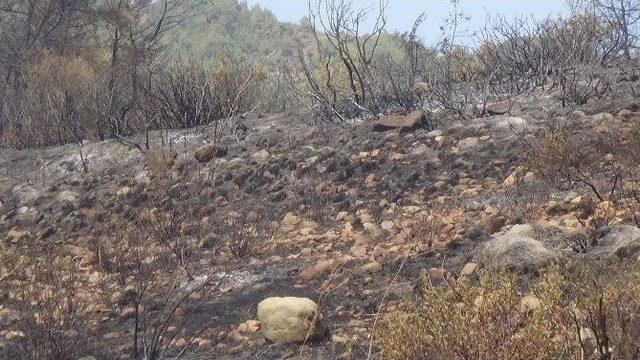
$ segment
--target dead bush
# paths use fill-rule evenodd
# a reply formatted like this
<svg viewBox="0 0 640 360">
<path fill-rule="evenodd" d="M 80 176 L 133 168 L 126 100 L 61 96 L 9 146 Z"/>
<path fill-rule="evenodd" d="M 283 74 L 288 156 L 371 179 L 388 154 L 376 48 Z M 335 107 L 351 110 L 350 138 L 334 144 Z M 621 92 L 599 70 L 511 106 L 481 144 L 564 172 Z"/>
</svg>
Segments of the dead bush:
<svg viewBox="0 0 640 360">
<path fill-rule="evenodd" d="M 29 265 L 33 272 L 27 274 L 30 279 L 29 283 L 19 288 L 11 298 L 19 304 L 19 310 L 22 315 L 15 324 L 8 329 L 16 335 L 8 347 L 8 359 L 25 359 L 73 360 L 92 350 L 91 341 L 96 335 L 94 327 L 98 320 L 97 310 L 104 306 L 98 292 L 79 278 L 77 266 L 72 259 L 58 254 L 51 254 L 37 266 L 33 267 Z"/>
</svg>

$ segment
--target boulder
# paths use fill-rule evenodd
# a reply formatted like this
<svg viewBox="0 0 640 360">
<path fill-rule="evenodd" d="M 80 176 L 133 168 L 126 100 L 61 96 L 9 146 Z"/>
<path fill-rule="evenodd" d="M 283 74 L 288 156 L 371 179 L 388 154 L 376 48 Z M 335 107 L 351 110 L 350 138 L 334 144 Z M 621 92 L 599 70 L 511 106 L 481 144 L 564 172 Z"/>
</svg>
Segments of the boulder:
<svg viewBox="0 0 640 360">
<path fill-rule="evenodd" d="M 268 162 L 271 156 L 269 152 L 265 150 L 261 150 L 251 155 L 251 161 L 258 164 L 263 164 Z"/>
<path fill-rule="evenodd" d="M 209 144 L 202 146 L 195 151 L 194 156 L 197 161 L 201 163 L 206 163 L 210 161 L 215 158 L 221 158 L 227 156 L 227 149 L 217 146 L 213 144 Z"/>
<path fill-rule="evenodd" d="M 508 100 L 504 100 L 488 104 L 485 110 L 490 115 L 502 115 L 506 114 L 515 109 L 519 107 L 518 103 L 507 99 Z"/>
<path fill-rule="evenodd" d="M 398 129 L 402 132 L 411 131 L 422 127 L 427 124 L 425 113 L 421 110 L 415 110 L 406 115 L 390 115 L 382 117 L 379 121 L 374 124 L 373 131 L 378 132 L 383 132 Z"/>
<path fill-rule="evenodd" d="M 500 118 L 494 125 L 497 130 L 509 130 L 514 129 L 519 130 L 525 128 L 528 124 L 527 120 L 519 117 L 506 117 L 504 118 Z"/>
<path fill-rule="evenodd" d="M 479 251 L 476 260 L 485 266 L 503 268 L 515 271 L 532 272 L 537 272 L 561 256 L 554 248 L 547 246 L 546 242 L 541 239 L 544 236 L 553 236 L 550 234 L 542 234 L 535 229 L 532 225 L 514 225 L 510 230 L 503 234 L 495 237 L 483 245 Z"/>
<path fill-rule="evenodd" d="M 597 245 L 591 251 L 591 255 L 601 259 L 609 259 L 613 260 L 618 259 L 625 259 L 633 257 L 640 252 L 640 229 L 634 226 L 626 225 L 618 225 L 605 230 L 603 236 L 597 241 Z"/>
<path fill-rule="evenodd" d="M 258 304 L 257 312 L 263 333 L 266 339 L 272 342 L 279 343 L 302 343 L 318 336 L 320 328 L 319 322 L 318 305 L 313 301 L 307 298 L 285 297 L 272 297 L 264 300 Z"/>
</svg>

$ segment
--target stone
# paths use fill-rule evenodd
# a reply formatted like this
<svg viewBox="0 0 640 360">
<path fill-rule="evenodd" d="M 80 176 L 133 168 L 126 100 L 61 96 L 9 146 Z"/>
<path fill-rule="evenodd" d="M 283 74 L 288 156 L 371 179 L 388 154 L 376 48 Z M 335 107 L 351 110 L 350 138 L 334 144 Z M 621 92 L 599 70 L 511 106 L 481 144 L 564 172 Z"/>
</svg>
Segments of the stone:
<svg viewBox="0 0 640 360">
<path fill-rule="evenodd" d="M 421 110 L 416 110 L 406 115 L 391 115 L 382 117 L 380 120 L 373 125 L 373 131 L 378 132 L 382 132 L 399 129 L 402 132 L 413 131 L 426 125 L 426 118 L 425 113 Z"/>
<path fill-rule="evenodd" d="M 635 257 L 640 251 L 640 229 L 635 226 L 625 225 L 617 225 L 604 230 L 604 236 L 598 240 L 597 245 L 590 251 L 592 256 L 603 259 L 626 259 Z"/>
<path fill-rule="evenodd" d="M 255 333 L 260 330 L 261 326 L 260 322 L 256 320 L 252 319 L 248 320 L 244 323 L 238 326 L 237 331 L 242 334 L 250 334 Z"/>
<path fill-rule="evenodd" d="M 526 173 L 523 178 L 523 181 L 528 184 L 532 184 L 535 180 L 535 174 L 531 171 L 530 171 Z"/>
<path fill-rule="evenodd" d="M 487 105 L 485 109 L 489 115 L 502 115 L 506 114 L 511 111 L 516 109 L 519 107 L 518 103 L 508 99 L 505 100 L 494 102 Z"/>
<path fill-rule="evenodd" d="M 128 196 L 131 192 L 132 190 L 130 187 L 126 186 L 125 186 L 121 188 L 116 192 L 116 195 L 120 197 L 124 197 Z"/>
<path fill-rule="evenodd" d="M 320 260 L 313 266 L 308 267 L 302 270 L 299 276 L 304 280 L 308 281 L 318 277 L 318 276 L 323 275 L 331 271 L 335 263 L 335 260 Z"/>
<path fill-rule="evenodd" d="M 251 161 L 258 164 L 262 164 L 267 163 L 271 156 L 270 153 L 265 150 L 261 150 L 251 155 Z"/>
<path fill-rule="evenodd" d="M 126 320 L 134 318 L 136 314 L 136 310 L 135 306 L 127 306 L 129 307 L 125 307 L 120 313 L 121 318 L 124 320 Z"/>
<path fill-rule="evenodd" d="M 382 265 L 378 262 L 375 261 L 368 263 L 361 266 L 360 269 L 361 272 L 368 275 L 372 275 L 382 270 Z"/>
<path fill-rule="evenodd" d="M 476 272 L 478 268 L 478 264 L 476 263 L 471 262 L 466 264 L 465 265 L 461 271 L 460 276 L 464 277 L 468 277 L 471 276 L 476 273 Z"/>
<path fill-rule="evenodd" d="M 8 231 L 7 235 L 7 239 L 11 241 L 12 243 L 16 243 L 19 242 L 25 238 L 29 235 L 28 231 L 19 230 L 18 228 L 13 228 Z"/>
<path fill-rule="evenodd" d="M 222 158 L 226 156 L 228 152 L 227 148 L 223 148 L 213 144 L 207 144 L 202 146 L 195 151 L 194 156 L 197 161 L 201 163 L 206 163 L 210 161 L 215 158 Z"/>
<path fill-rule="evenodd" d="M 582 119 L 586 117 L 586 115 L 584 112 L 578 110 L 571 112 L 568 116 L 569 120 L 578 120 Z"/>
<path fill-rule="evenodd" d="M 316 338 L 320 333 L 321 327 L 319 323 L 320 317 L 318 311 L 318 306 L 315 302 L 308 298 L 286 297 L 271 297 L 260 302 L 257 309 L 258 319 L 261 323 L 262 331 L 266 339 L 272 342 L 279 343 L 301 343 Z"/>
<path fill-rule="evenodd" d="M 514 225 L 509 231 L 502 235 L 497 236 L 483 245 L 476 257 L 477 262 L 486 266 L 501 268 L 506 268 L 510 270 L 529 272 L 536 272 L 548 265 L 556 259 L 560 257 L 557 252 L 547 247 L 545 243 L 539 239 L 539 236 L 535 228 L 531 225 Z"/>
<path fill-rule="evenodd" d="M 472 150 L 478 145 L 480 141 L 479 138 L 475 137 L 468 137 L 459 141 L 456 146 L 458 150 L 464 153 Z"/>
<path fill-rule="evenodd" d="M 364 183 L 365 187 L 370 188 L 372 188 L 376 186 L 378 180 L 377 176 L 373 173 L 370 173 L 365 179 Z"/>
<path fill-rule="evenodd" d="M 629 117 L 633 115 L 634 115 L 633 111 L 632 111 L 628 109 L 623 109 L 619 111 L 617 115 L 618 117 L 623 118 Z"/>
<path fill-rule="evenodd" d="M 79 197 L 77 193 L 72 191 L 66 190 L 64 190 L 57 195 L 57 200 L 61 202 L 63 202 L 70 203 L 76 205 L 79 203 Z"/>
<path fill-rule="evenodd" d="M 449 184 L 445 181 L 441 180 L 434 183 L 434 188 L 438 190 L 442 190 L 446 188 L 448 185 Z"/>
<path fill-rule="evenodd" d="M 144 171 L 137 174 L 134 179 L 139 185 L 148 185 L 151 183 L 151 179 L 148 171 Z"/>
<path fill-rule="evenodd" d="M 527 122 L 525 119 L 518 117 L 506 117 L 496 122 L 495 127 L 498 129 L 504 130 L 515 129 L 520 129 L 524 128 L 527 124 Z"/>
<path fill-rule="evenodd" d="M 513 188 L 516 184 L 517 186 L 518 179 L 517 172 L 513 172 L 507 177 L 503 183 L 503 187 L 509 189 L 509 188 Z"/>
</svg>

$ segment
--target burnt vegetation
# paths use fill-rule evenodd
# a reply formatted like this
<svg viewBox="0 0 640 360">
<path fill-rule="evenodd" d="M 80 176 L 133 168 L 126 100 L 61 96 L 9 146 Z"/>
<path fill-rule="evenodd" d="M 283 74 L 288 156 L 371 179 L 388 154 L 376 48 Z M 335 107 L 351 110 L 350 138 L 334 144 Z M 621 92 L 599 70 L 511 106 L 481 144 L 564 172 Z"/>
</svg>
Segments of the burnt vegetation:
<svg viewBox="0 0 640 360">
<path fill-rule="evenodd" d="M 60 147 L 75 153 L 63 180 L 48 178 L 44 154 L 36 178 L 15 186 L 0 186 L 0 250 L 0 318 L 10 325 L 0 328 L 0 359 L 77 359 L 90 353 L 100 359 L 122 358 L 155 360 L 187 358 L 190 354 L 250 356 L 239 347 L 265 345 L 248 337 L 254 322 L 216 326 L 229 313 L 246 321 L 243 306 L 256 305 L 233 286 L 253 285 L 252 294 L 315 291 L 336 311 L 330 321 L 343 321 L 357 331 L 330 338 L 345 358 L 424 359 L 636 359 L 640 354 L 640 311 L 637 256 L 640 224 L 640 65 L 639 60 L 640 2 L 633 0 L 571 0 L 564 15 L 542 19 L 490 17 L 482 28 L 471 35 L 459 0 L 451 0 L 439 43 L 427 44 L 419 35 L 425 22 L 440 20 L 419 14 L 406 33 L 391 32 L 387 16 L 388 0 L 360 10 L 349 0 L 308 0 L 308 15 L 298 24 L 280 24 L 270 12 L 237 1 L 125 0 L 0 0 L 0 149 L 22 154 Z M 522 231 L 513 239 L 545 256 L 563 246 L 566 257 L 541 271 L 510 271 L 472 263 L 473 251 L 514 228 Z M 142 159 L 135 169 L 98 168 L 95 144 L 113 144 L 127 160 Z M 551 223 L 559 218 L 573 233 L 552 229 L 544 244 L 522 228 L 538 219 Z M 220 47 L 195 45 L 208 42 L 201 27 L 234 33 L 231 39 L 219 34 Z M 224 307 L 218 299 L 231 293 L 240 304 Z M 270 113 L 286 119 L 286 132 L 271 122 Z M 622 245 L 611 240 L 620 225 L 626 225 Z M 539 121 L 510 115 L 534 110 Z M 598 261 L 613 251 L 617 257 L 613 265 Z M 262 47 L 247 39 L 263 32 Z M 466 265 L 458 277 L 445 268 Z M 254 127 L 243 124 L 246 119 L 259 120 Z M 403 123 L 395 128 L 384 120 Z"/>
</svg>

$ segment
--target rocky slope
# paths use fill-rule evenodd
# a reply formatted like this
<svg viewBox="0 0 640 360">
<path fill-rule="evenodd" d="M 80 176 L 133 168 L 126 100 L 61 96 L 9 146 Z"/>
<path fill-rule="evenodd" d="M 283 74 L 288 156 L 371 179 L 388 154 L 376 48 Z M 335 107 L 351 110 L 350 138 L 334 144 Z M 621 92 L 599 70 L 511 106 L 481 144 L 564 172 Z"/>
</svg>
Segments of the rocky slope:
<svg viewBox="0 0 640 360">
<path fill-rule="evenodd" d="M 380 314 L 410 305 L 417 294 L 416 282 L 422 275 L 439 282 L 447 276 L 470 276 L 484 267 L 505 266 L 534 275 L 549 260 L 587 255 L 606 260 L 634 256 L 640 245 L 640 233 L 630 225 L 617 225 L 605 231 L 604 240 L 586 254 L 576 254 L 569 240 L 587 217 L 588 193 L 547 188 L 535 174 L 521 165 L 519 155 L 541 127 L 563 115 L 582 124 L 586 130 L 624 126 L 639 119 L 635 113 L 585 115 L 542 106 L 532 101 L 501 115 L 471 120 L 444 119 L 435 130 L 422 126 L 396 127 L 359 124 L 336 128 L 314 127 L 284 115 L 248 120 L 249 137 L 241 142 L 228 135 L 216 146 L 211 145 L 213 128 L 151 134 L 151 150 L 145 153 L 113 141 L 88 143 L 81 148 L 88 161 L 88 173 L 83 172 L 77 145 L 26 151 L 3 151 L 0 155 L 0 235 L 2 256 L 0 322 L 0 335 L 6 347 L 24 334 L 17 328 L 22 315 L 20 290 L 40 281 L 34 276 L 54 247 L 56 256 L 67 258 L 77 267 L 76 278 L 87 286 L 96 286 L 108 275 L 100 255 L 115 252 L 116 239 L 125 235 L 115 230 L 124 222 L 133 230 L 138 219 L 157 212 L 172 214 L 173 234 L 189 255 L 189 269 L 194 279 L 220 279 L 215 296 L 196 309 L 193 323 L 210 321 L 213 326 L 193 341 L 193 358 L 323 358 L 365 358 L 369 350 L 369 335 Z M 298 296 L 316 301 L 326 332 L 303 347 L 293 344 L 272 344 L 263 338 L 257 318 L 257 303 L 271 296 Z M 91 329 L 101 340 L 90 355 L 105 359 L 125 357 L 134 322 L 123 294 L 134 284 L 127 278 L 107 291 L 114 296 L 93 310 L 100 314 Z M 181 348 L 180 335 L 168 347 Z M 171 283 L 170 272 L 160 278 Z"/>
</svg>

